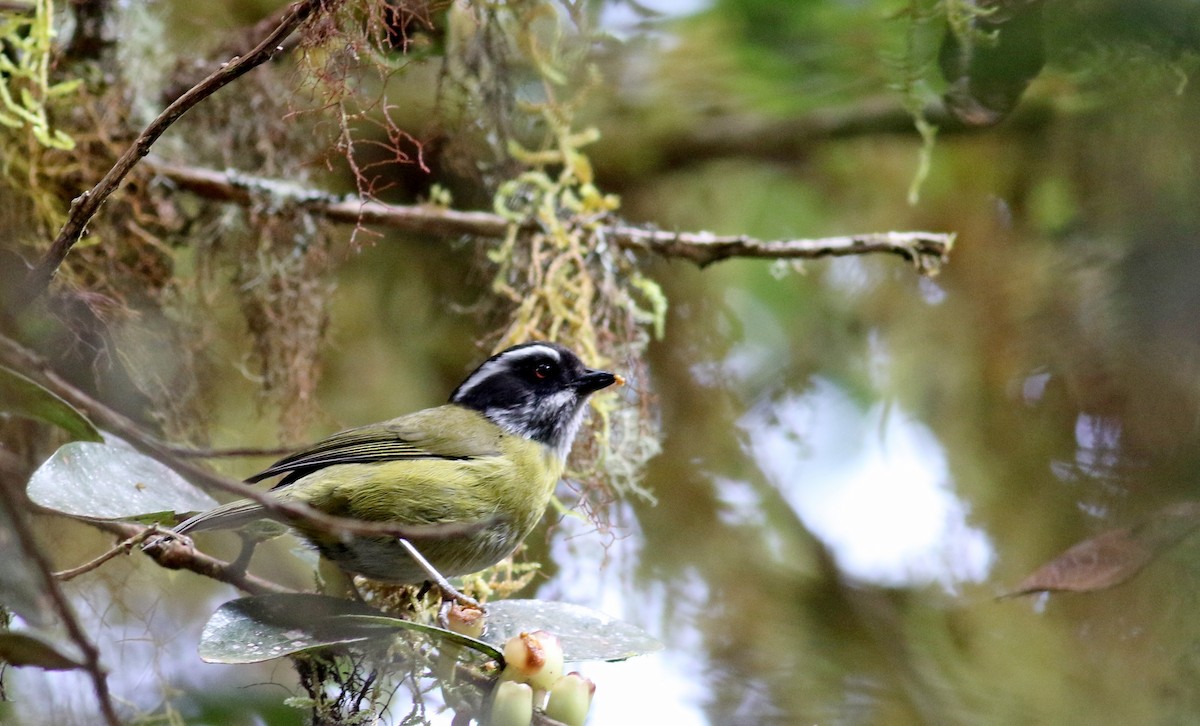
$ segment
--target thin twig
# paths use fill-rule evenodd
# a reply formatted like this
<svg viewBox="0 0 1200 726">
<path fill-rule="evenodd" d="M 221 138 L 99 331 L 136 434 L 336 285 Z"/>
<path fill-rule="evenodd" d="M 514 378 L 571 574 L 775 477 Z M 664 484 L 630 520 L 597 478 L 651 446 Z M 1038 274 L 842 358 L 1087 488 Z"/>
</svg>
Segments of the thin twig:
<svg viewBox="0 0 1200 726">
<path fill-rule="evenodd" d="M 229 29 L 220 40 L 220 45 L 206 52 L 206 58 L 210 60 L 225 57 L 238 57 L 246 55 L 256 46 L 265 35 L 275 29 L 291 11 L 291 7 L 285 5 L 280 7 L 251 26 Z M 162 102 L 168 104 L 190 88 L 203 80 L 203 60 L 178 69 L 176 74 L 162 92 Z M 280 41 L 281 52 L 289 52 L 302 41 L 301 36 L 293 34 Z"/>
<path fill-rule="evenodd" d="M 9 522 L 16 536 L 21 558 L 35 569 L 42 581 L 42 587 L 71 640 L 80 651 L 83 669 L 88 673 L 105 723 L 109 726 L 120 726 L 121 721 L 117 714 L 108 685 L 106 672 L 101 664 L 99 651 L 87 636 L 75 615 L 69 602 L 51 571 L 48 561 L 38 545 L 22 510 L 20 499 L 12 487 L 0 483 L 0 505 L 10 513 Z"/>
<path fill-rule="evenodd" d="M 163 532 L 155 525 L 151 525 L 134 535 L 125 539 L 99 556 L 83 564 L 73 568 L 52 573 L 55 578 L 61 582 L 68 581 L 80 575 L 93 571 L 108 561 L 121 554 L 128 554 L 133 548 L 153 536 Z"/>
<path fill-rule="evenodd" d="M 176 535 L 158 525 L 146 526 L 132 523 L 108 520 L 83 520 L 89 525 L 119 537 L 123 541 L 93 560 L 73 569 L 52 573 L 57 580 L 65 581 L 97 568 L 105 562 L 120 554 L 127 554 L 140 543 L 149 542 L 141 551 L 165 568 L 187 570 L 233 586 L 249 594 L 288 592 L 292 590 L 246 572 L 244 567 L 208 555 L 195 549 L 187 538 Z M 58 512 L 32 505 L 33 510 L 50 514 Z M 27 478 L 27 473 L 20 478 Z"/>
<path fill-rule="evenodd" d="M 148 159 L 148 168 L 182 188 L 207 198 L 247 205 L 264 200 L 287 202 L 335 222 L 381 225 L 410 232 L 448 237 L 464 235 L 498 238 L 505 237 L 511 222 L 502 216 L 488 212 L 452 210 L 431 205 L 393 205 L 354 197 L 345 198 L 283 182 L 232 172 L 223 172 Z M 721 236 L 706 232 L 676 232 L 646 229 L 622 223 L 598 226 L 597 233 L 620 247 L 688 260 L 702 266 L 730 258 L 806 259 L 887 252 L 911 261 L 920 273 L 933 274 L 946 262 L 956 236 L 952 233 L 896 231 L 810 239 L 762 240 L 742 235 Z"/>
<path fill-rule="evenodd" d="M 174 101 L 141 132 L 108 172 L 94 187 L 73 200 L 67 220 L 49 249 L 25 277 L 20 291 L 11 301 L 14 310 L 23 309 L 45 289 L 71 249 L 81 238 L 89 222 L 137 163 L 148 154 L 151 147 L 164 132 L 185 113 L 206 98 L 254 68 L 271 59 L 282 49 L 282 42 L 312 15 L 333 4 L 317 0 L 304 0 L 294 4 L 271 33 L 245 55 L 229 61 Z"/>
<path fill-rule="evenodd" d="M 293 592 L 290 589 L 248 573 L 241 567 L 198 551 L 182 538 L 163 537 L 159 539 L 153 539 L 141 550 L 160 565 L 169 569 L 184 569 L 233 586 L 252 595 L 287 592 Z M 135 524 L 111 521 L 89 521 L 89 524 L 129 540 L 137 538 L 150 528 Z"/>
<path fill-rule="evenodd" d="M 352 196 L 343 197 L 293 184 L 235 172 L 226 172 L 165 162 L 156 158 L 146 160 L 147 168 L 183 189 L 210 199 L 233 202 L 245 206 L 264 200 L 290 203 L 332 221 L 353 224 L 377 224 L 407 231 L 447 237 L 470 235 L 486 237 L 504 237 L 510 221 L 498 215 L 486 212 L 459 211 L 430 205 L 402 206 L 371 201 Z"/>
</svg>

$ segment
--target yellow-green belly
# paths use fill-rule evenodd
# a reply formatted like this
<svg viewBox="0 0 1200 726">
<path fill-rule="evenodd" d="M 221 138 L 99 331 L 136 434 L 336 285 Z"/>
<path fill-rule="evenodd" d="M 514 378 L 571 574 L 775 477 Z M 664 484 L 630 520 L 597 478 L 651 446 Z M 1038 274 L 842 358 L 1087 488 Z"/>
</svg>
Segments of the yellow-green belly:
<svg viewBox="0 0 1200 726">
<path fill-rule="evenodd" d="M 320 470 L 279 491 L 279 496 L 300 500 L 328 514 L 373 522 L 392 522 L 414 528 L 409 540 L 444 577 L 480 571 L 509 555 L 540 521 L 562 467 L 541 445 L 521 439 L 499 455 L 460 460 L 436 459 L 331 466 Z M 413 584 L 429 578 L 395 539 L 384 537 L 356 537 L 345 539 L 298 524 L 298 529 L 320 552 L 343 569 L 375 579 Z"/>
</svg>

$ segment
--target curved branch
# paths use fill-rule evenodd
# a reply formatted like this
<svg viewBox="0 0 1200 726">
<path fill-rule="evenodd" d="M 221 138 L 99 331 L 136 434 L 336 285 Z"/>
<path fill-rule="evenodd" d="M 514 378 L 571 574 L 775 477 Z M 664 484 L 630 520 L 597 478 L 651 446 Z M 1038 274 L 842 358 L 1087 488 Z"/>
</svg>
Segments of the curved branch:
<svg viewBox="0 0 1200 726">
<path fill-rule="evenodd" d="M 254 68 L 273 58 L 282 48 L 281 43 L 313 14 L 326 9 L 326 4 L 321 0 L 305 0 L 294 4 L 272 32 L 245 55 L 229 61 L 171 103 L 141 132 L 108 172 L 94 187 L 73 200 L 67 220 L 49 249 L 28 273 L 18 293 L 11 301 L 15 310 L 23 309 L 45 289 L 73 246 L 79 241 L 87 225 L 140 159 L 147 155 L 151 147 L 166 130 L 185 113 L 206 98 Z"/>
<path fill-rule="evenodd" d="M 404 231 L 448 237 L 463 235 L 500 238 L 507 234 L 510 220 L 489 212 L 452 210 L 431 205 L 394 205 L 353 197 L 345 198 L 283 182 L 232 172 L 223 172 L 148 159 L 146 166 L 182 189 L 213 199 L 247 205 L 262 201 L 291 203 L 309 212 L 337 222 L 381 225 Z M 899 255 L 912 262 L 922 274 L 933 274 L 946 262 L 956 236 L 952 233 L 922 232 L 885 232 L 811 239 L 761 240 L 746 236 L 720 236 L 705 232 L 671 232 L 621 224 L 600 225 L 596 231 L 612 243 L 628 249 L 688 260 L 702 266 L 734 257 L 781 259 L 809 259 L 885 252 Z"/>
<path fill-rule="evenodd" d="M 82 412 L 99 427 L 117 435 L 142 452 L 168 466 L 192 483 L 208 491 L 217 490 L 254 501 L 264 508 L 263 516 L 285 522 L 303 521 L 334 535 L 345 536 L 380 536 L 401 537 L 417 542 L 475 530 L 487 526 L 491 521 L 410 526 L 385 522 L 370 522 L 325 514 L 300 502 L 286 501 L 241 482 L 218 475 L 175 454 L 169 446 L 156 438 L 130 419 L 75 387 L 55 372 L 47 361 L 10 338 L 0 335 L 0 362 L 23 372 Z"/>
</svg>

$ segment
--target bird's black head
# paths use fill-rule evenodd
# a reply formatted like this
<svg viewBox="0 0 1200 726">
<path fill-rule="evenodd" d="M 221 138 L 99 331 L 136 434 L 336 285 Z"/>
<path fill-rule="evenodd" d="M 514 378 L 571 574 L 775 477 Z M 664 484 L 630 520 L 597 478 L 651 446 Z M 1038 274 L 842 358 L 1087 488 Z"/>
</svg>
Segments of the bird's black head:
<svg viewBox="0 0 1200 726">
<path fill-rule="evenodd" d="M 490 358 L 478 367 L 451 395 L 451 402 L 480 412 L 489 419 L 511 433 L 538 441 L 556 450 L 561 459 L 567 456 L 582 418 L 583 405 L 589 395 L 616 382 L 619 378 L 610 372 L 588 369 L 573 352 L 558 344 L 534 342 L 514 346 Z"/>
</svg>

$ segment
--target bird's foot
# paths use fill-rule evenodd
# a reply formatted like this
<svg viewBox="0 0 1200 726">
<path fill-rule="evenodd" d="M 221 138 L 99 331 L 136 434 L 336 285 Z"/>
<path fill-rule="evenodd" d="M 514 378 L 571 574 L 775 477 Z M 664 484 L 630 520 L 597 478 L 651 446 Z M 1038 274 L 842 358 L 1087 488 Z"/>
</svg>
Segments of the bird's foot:
<svg viewBox="0 0 1200 726">
<path fill-rule="evenodd" d="M 437 583 L 442 595 L 442 599 L 437 618 L 438 625 L 444 629 L 449 629 L 449 613 L 456 602 L 468 608 L 483 611 L 483 606 L 476 600 L 460 592 L 447 582 Z"/>
</svg>

